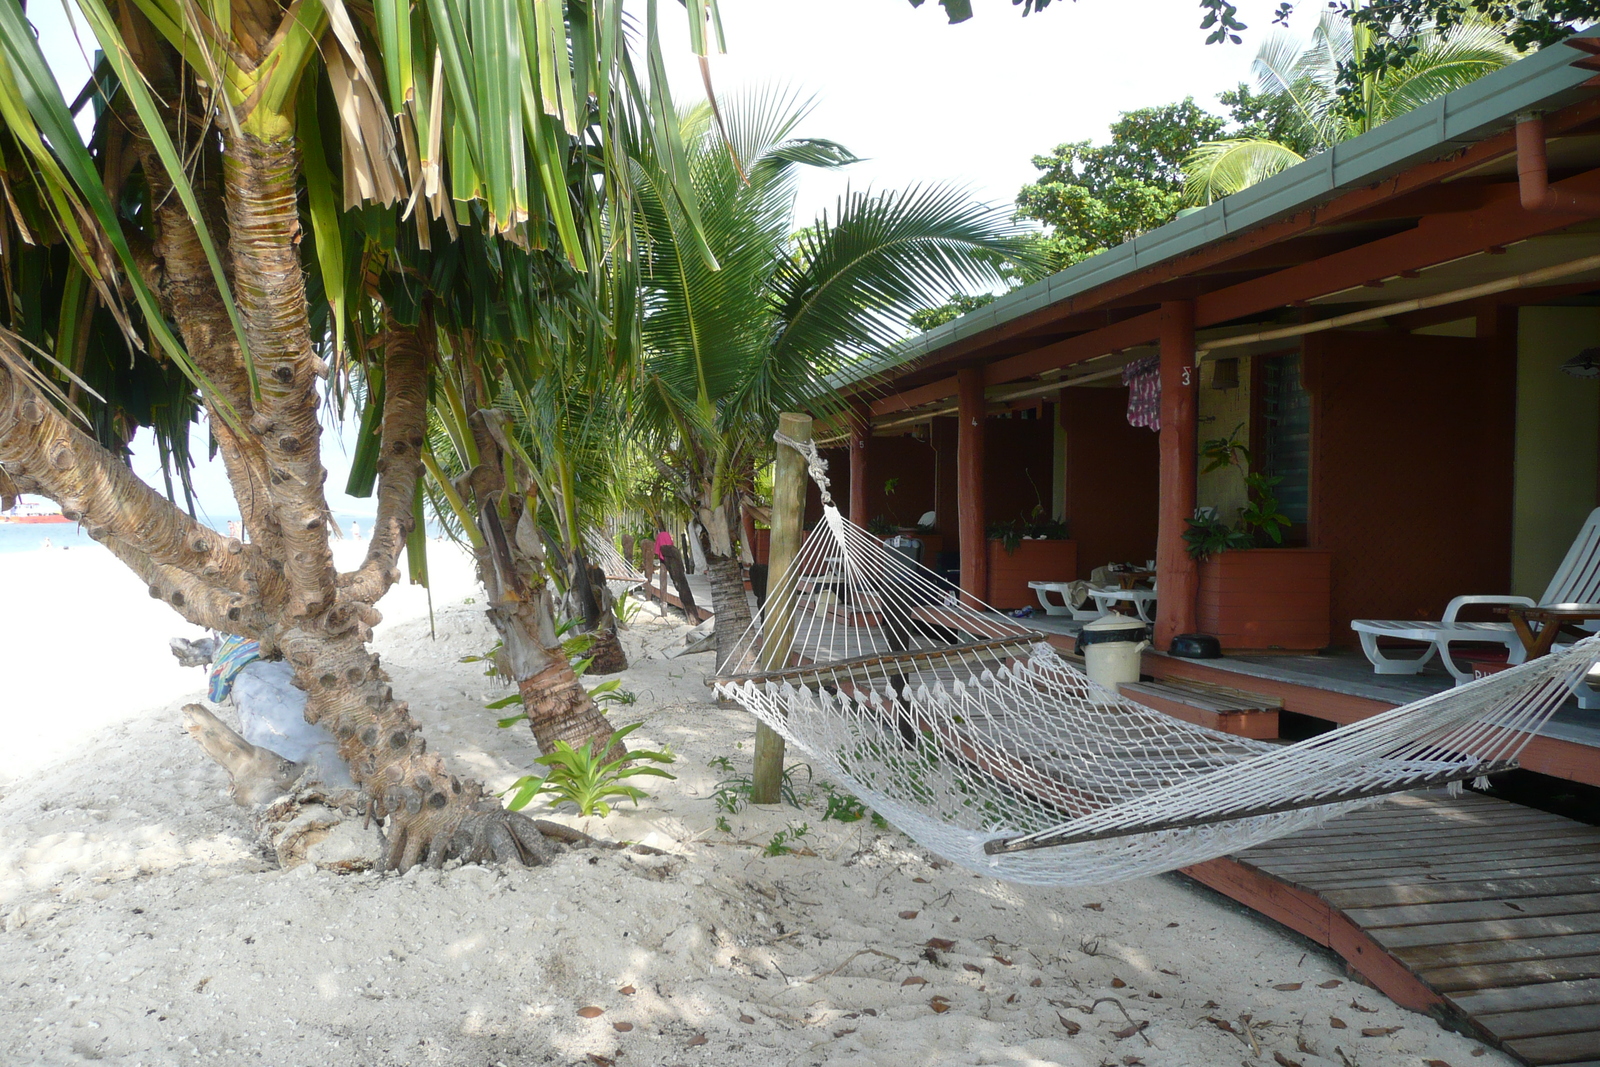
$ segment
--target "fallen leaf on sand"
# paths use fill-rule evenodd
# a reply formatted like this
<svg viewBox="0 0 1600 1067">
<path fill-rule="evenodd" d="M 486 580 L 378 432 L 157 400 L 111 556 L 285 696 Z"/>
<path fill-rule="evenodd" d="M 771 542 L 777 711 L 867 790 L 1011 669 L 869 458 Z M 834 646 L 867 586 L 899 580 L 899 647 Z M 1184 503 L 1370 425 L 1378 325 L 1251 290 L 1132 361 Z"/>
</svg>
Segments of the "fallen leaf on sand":
<svg viewBox="0 0 1600 1067">
<path fill-rule="evenodd" d="M 634 1023 L 623 1021 L 619 1021 L 612 1023 L 614 1030 L 625 1033 L 630 1032 L 634 1029 Z"/>
<path fill-rule="evenodd" d="M 1274 1061 L 1282 1067 L 1304 1067 L 1301 1063 L 1288 1057 L 1281 1052 L 1274 1052 Z"/>
<path fill-rule="evenodd" d="M 913 975 L 905 979 L 902 983 L 902 987 L 927 984 L 927 980 L 920 976 Z"/>
<path fill-rule="evenodd" d="M 1330 1015 L 1329 1022 L 1330 1027 L 1336 1029 L 1346 1029 L 1347 1025 L 1342 1019 Z"/>
<path fill-rule="evenodd" d="M 1127 1055 L 1120 1061 L 1123 1067 L 1144 1067 L 1144 1061 L 1140 1058 L 1134 1055 Z"/>
<path fill-rule="evenodd" d="M 1220 1006 L 1214 1001 L 1209 1000 L 1201 1006 L 1205 1009 L 1215 1009 Z"/>
<path fill-rule="evenodd" d="M 1205 1021 L 1210 1022 L 1219 1029 L 1228 1033 L 1238 1033 L 1232 1023 L 1227 1020 L 1211 1016 L 1207 1016 Z"/>
<path fill-rule="evenodd" d="M 934 996 L 930 1001 L 930 1006 L 935 1013 L 943 1013 L 948 1011 L 951 1005 L 947 998 L 940 996 Z"/>
<path fill-rule="evenodd" d="M 1486 1050 L 1481 1046 L 1473 1049 L 1471 1053 L 1472 1057 L 1480 1057 L 1486 1055 Z"/>
<path fill-rule="evenodd" d="M 636 993 L 636 989 L 631 985 L 625 985 L 618 990 L 619 993 L 623 995 L 632 995 Z"/>
<path fill-rule="evenodd" d="M 1403 1028 L 1399 1026 L 1391 1026 L 1389 1027 L 1373 1027 L 1363 1028 L 1361 1032 L 1363 1037 L 1380 1037 L 1390 1035 Z"/>
<path fill-rule="evenodd" d="M 754 1018 L 746 1014 L 741 1013 L 738 1017 L 741 1023 L 752 1024 L 756 1021 Z"/>
<path fill-rule="evenodd" d="M 604 1013 L 604 1009 L 600 1007 L 591 1005 L 580 1008 L 577 1013 L 580 1017 L 588 1019 L 596 1018 Z"/>
<path fill-rule="evenodd" d="M 1114 977 L 1111 982 L 1111 988 L 1126 988 L 1126 982 L 1119 978 Z"/>
<path fill-rule="evenodd" d="M 1081 1030 L 1081 1025 L 1057 1013 L 1058 1019 L 1067 1032 L 1069 1036 L 1076 1036 Z"/>
<path fill-rule="evenodd" d="M 1029 986 L 1033 988 L 1038 988 L 1043 985 L 1042 978 L 1036 977 L 1029 982 Z"/>
<path fill-rule="evenodd" d="M 954 941 L 942 938 L 931 938 L 925 943 L 928 948 L 944 951 L 951 951 L 955 946 Z"/>
<path fill-rule="evenodd" d="M 692 1047 L 702 1046 L 708 1044 L 708 1038 L 704 1033 L 700 1033 L 693 1036 L 686 1042 L 687 1046 Z"/>
<path fill-rule="evenodd" d="M 1367 1008 L 1361 1005 L 1356 1001 L 1352 999 L 1350 1006 L 1358 1011 L 1369 1014 L 1373 1013 L 1377 1013 L 1378 1009 Z"/>
<path fill-rule="evenodd" d="M 833 1032 L 834 1039 L 840 1038 L 857 1032 L 856 1028 L 848 1028 L 839 1030 Z"/>
<path fill-rule="evenodd" d="M 920 912 L 913 910 L 906 910 L 898 913 L 900 919 L 911 920 L 917 918 Z"/>
<path fill-rule="evenodd" d="M 925 884 L 929 884 L 929 880 L 925 878 L 919 876 L 912 879 L 913 883 Z"/>
<path fill-rule="evenodd" d="M 1181 977 L 1176 971 L 1165 968 L 1157 968 L 1161 973 L 1176 977 Z"/>
<path fill-rule="evenodd" d="M 997 954 L 992 956 L 995 961 L 1000 963 L 1005 966 L 1012 966 L 1014 961 L 1011 959 Z"/>
<path fill-rule="evenodd" d="M 586 1059 L 599 1067 L 614 1067 L 615 1063 L 614 1059 L 594 1053 L 587 1053 Z"/>
<path fill-rule="evenodd" d="M 1280 991 L 1297 991 L 1302 988 L 1302 983 L 1297 982 L 1293 983 L 1288 983 L 1274 984 L 1273 989 Z"/>
<path fill-rule="evenodd" d="M 1163 999 L 1163 995 L 1155 991 L 1148 991 L 1146 995 L 1152 999 Z"/>
<path fill-rule="evenodd" d="M 1148 1020 L 1138 1022 L 1119 1030 L 1113 1031 L 1113 1036 L 1120 1040 L 1132 1037 L 1147 1028 L 1150 1024 Z"/>
<path fill-rule="evenodd" d="M 1013 993 L 1006 998 L 1005 1003 L 1009 1004 L 1015 1002 L 1017 998 L 1017 994 Z"/>
<path fill-rule="evenodd" d="M 965 970 L 981 975 L 985 973 L 985 969 L 978 965 L 971 963 L 965 963 L 962 965 Z"/>
<path fill-rule="evenodd" d="M 1425 1061 L 1425 1067 L 1452 1067 L 1452 1065 L 1447 1061 L 1440 1059 L 1429 1059 Z"/>
<path fill-rule="evenodd" d="M 1331 979 L 1319 984 L 1319 988 L 1328 989 L 1336 988 L 1343 984 L 1342 980 L 1336 979 Z"/>
<path fill-rule="evenodd" d="M 1176 922 L 1170 922 L 1167 924 L 1167 928 L 1178 928 L 1180 924 Z"/>
<path fill-rule="evenodd" d="M 1089 903 L 1083 905 L 1083 909 L 1093 910 L 1099 912 L 1104 910 L 1104 904 L 1097 902 Z"/>
</svg>

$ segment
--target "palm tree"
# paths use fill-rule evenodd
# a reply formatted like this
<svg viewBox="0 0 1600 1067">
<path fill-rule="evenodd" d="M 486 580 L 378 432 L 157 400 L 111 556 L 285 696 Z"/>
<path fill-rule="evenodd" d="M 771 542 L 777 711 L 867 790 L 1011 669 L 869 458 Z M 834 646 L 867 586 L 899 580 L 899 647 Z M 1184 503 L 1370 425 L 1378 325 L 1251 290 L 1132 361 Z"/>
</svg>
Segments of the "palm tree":
<svg viewBox="0 0 1600 1067">
<path fill-rule="evenodd" d="M 17 0 L 0 0 L 0 151 L 8 190 L 0 219 L 0 246 L 45 248 L 15 271 L 7 255 L 0 356 L 0 495 L 24 490 L 54 499 L 191 623 L 254 638 L 289 661 L 308 696 L 307 716 L 337 735 L 373 819 L 386 820 L 392 868 L 459 857 L 535 860 L 543 849 L 537 829 L 426 754 L 424 740 L 367 644 L 413 525 L 432 371 L 439 357 L 435 310 L 387 271 L 402 232 L 423 251 L 471 231 L 491 247 L 556 248 L 576 270 L 588 269 L 568 172 L 577 160 L 597 160 L 605 197 L 627 204 L 631 146 L 645 141 L 666 165 L 662 191 L 697 233 L 673 108 L 665 88 L 651 2 L 644 48 L 649 89 L 633 67 L 620 0 L 558 0 L 513 4 L 434 0 L 348 8 L 339 0 L 80 0 L 102 53 L 91 94 L 99 118 L 86 146 Z M 333 567 L 318 414 L 324 396 L 358 360 L 381 374 L 381 417 L 375 416 L 377 521 L 366 560 L 346 574 Z M 141 421 L 170 430 L 191 404 L 203 405 L 252 540 L 246 545 L 204 528 L 132 474 L 116 452 Z M 62 385 L 114 349 L 117 336 L 134 352 L 135 374 Z M 708 0 L 690 0 L 691 27 L 703 39 Z M 627 213 L 612 221 L 614 244 L 629 248 Z M 166 383 L 165 415 L 139 389 Z M 173 386 L 180 371 L 195 388 Z"/>
<path fill-rule="evenodd" d="M 882 194 L 847 193 L 832 212 L 795 238 L 792 217 L 798 166 L 841 167 L 856 158 L 836 143 L 792 135 L 810 108 L 784 92 L 770 92 L 725 106 L 727 144 L 715 134 L 705 107 L 684 121 L 689 176 L 701 207 L 705 236 L 721 267 L 711 271 L 689 242 L 688 220 L 674 206 L 661 161 L 647 154 L 637 169 L 640 210 L 644 364 L 635 411 L 647 452 L 692 510 L 709 566 L 720 661 L 751 619 L 740 574 L 738 494 L 769 450 L 778 411 L 790 407 L 831 408 L 829 376 L 854 358 L 895 345 L 904 334 L 904 315 L 970 280 L 991 286 L 1000 280 L 994 253 L 1017 254 L 1017 230 L 999 210 L 973 203 L 961 191 L 935 185 Z"/>
<path fill-rule="evenodd" d="M 1373 31 L 1351 23 L 1346 12 L 1328 11 L 1322 15 L 1309 43 L 1303 46 L 1282 30 L 1264 40 L 1252 66 L 1258 94 L 1287 101 L 1294 144 L 1258 137 L 1238 137 L 1204 143 L 1184 160 L 1186 200 L 1192 204 L 1207 204 L 1277 174 L 1314 153 L 1361 134 L 1386 121 L 1467 84 L 1513 61 L 1518 54 L 1491 23 L 1471 18 L 1443 32 L 1432 28 L 1415 37 L 1416 51 L 1402 65 L 1379 73 L 1361 73 L 1359 99 L 1347 101 L 1340 93 L 1340 67 L 1362 69 Z"/>
</svg>

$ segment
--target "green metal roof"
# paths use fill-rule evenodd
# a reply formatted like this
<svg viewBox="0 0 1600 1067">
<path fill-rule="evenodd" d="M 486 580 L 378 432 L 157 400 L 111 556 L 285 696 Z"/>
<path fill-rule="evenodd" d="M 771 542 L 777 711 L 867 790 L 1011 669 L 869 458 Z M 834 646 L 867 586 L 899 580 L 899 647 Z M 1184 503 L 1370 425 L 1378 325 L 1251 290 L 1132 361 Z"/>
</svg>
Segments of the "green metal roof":
<svg viewBox="0 0 1600 1067">
<path fill-rule="evenodd" d="M 1415 165 L 1451 155 L 1506 129 L 1520 112 L 1563 108 L 1590 95 L 1578 87 L 1594 73 L 1571 66 L 1582 54 L 1571 48 L 1555 44 L 1302 162 L 1277 175 L 1000 298 L 990 304 L 909 339 L 892 353 L 862 363 L 840 376 L 842 385 L 883 373 L 949 345 L 1136 272 L 1332 200 L 1343 193 L 1381 181 Z M 1576 36 L 1600 36 L 1600 25 Z"/>
</svg>

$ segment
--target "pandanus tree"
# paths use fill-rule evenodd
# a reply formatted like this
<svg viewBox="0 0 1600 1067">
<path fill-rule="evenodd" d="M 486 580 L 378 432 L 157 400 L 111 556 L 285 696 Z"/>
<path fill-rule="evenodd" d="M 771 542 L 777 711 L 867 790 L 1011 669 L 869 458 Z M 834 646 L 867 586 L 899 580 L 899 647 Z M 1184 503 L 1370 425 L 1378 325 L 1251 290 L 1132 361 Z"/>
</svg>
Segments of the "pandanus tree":
<svg viewBox="0 0 1600 1067">
<path fill-rule="evenodd" d="M 1275 175 L 1306 158 L 1465 85 L 1517 59 L 1517 51 L 1494 24 L 1472 17 L 1445 30 L 1428 27 L 1411 40 L 1416 49 L 1397 66 L 1374 71 L 1366 61 L 1374 36 L 1371 27 L 1350 19 L 1348 10 L 1324 11 L 1308 43 L 1303 45 L 1281 29 L 1264 39 L 1252 64 L 1255 92 L 1271 106 L 1280 101 L 1287 103 L 1288 135 L 1282 141 L 1259 136 L 1227 138 L 1203 143 L 1184 160 L 1185 198 L 1192 204 L 1206 204 Z M 1357 12 L 1367 5 L 1357 2 L 1350 7 Z"/>
<path fill-rule="evenodd" d="M 683 162 L 649 7 L 649 88 L 633 67 L 619 0 L 435 0 L 347 7 L 341 0 L 79 0 L 103 57 L 77 109 L 95 100 L 98 118 L 86 145 L 17 0 L 0 0 L 0 165 L 4 166 L 5 331 L 0 342 L 0 496 L 23 490 L 55 500 L 189 622 L 258 639 L 265 653 L 283 655 L 308 696 L 306 716 L 335 733 L 371 816 L 384 822 L 392 868 L 455 857 L 536 860 L 543 850 L 537 829 L 427 754 L 424 738 L 367 645 L 412 526 L 439 331 L 427 301 L 400 302 L 380 281 L 393 258 L 381 235 L 412 226 L 420 247 L 472 230 L 511 244 L 559 250 L 578 271 L 587 269 L 565 172 L 574 157 L 597 158 L 609 190 L 633 179 L 622 145 L 649 142 L 656 157 Z M 382 413 L 375 427 L 377 520 L 366 559 L 345 574 L 333 567 L 319 419 L 325 388 L 358 360 L 381 372 Z M 139 420 L 170 429 L 189 403 L 202 406 L 251 539 L 246 545 L 205 528 L 133 475 L 118 452 Z M 132 371 L 57 388 L 119 344 L 132 351 Z M 703 38 L 707 0 L 690 0 L 691 27 Z M 677 209 L 694 218 L 693 199 L 679 196 Z"/>
<path fill-rule="evenodd" d="M 904 336 L 906 315 L 956 288 L 998 284 L 1002 257 L 1029 257 L 1006 213 L 974 202 L 961 190 L 934 185 L 876 194 L 848 192 L 833 210 L 796 236 L 793 219 L 797 172 L 803 166 L 838 168 L 856 158 L 835 142 L 793 136 L 810 107 L 782 92 L 733 100 L 724 109 L 726 140 L 704 107 L 684 120 L 689 170 L 704 226 L 697 229 L 676 205 L 663 161 L 646 152 L 637 169 L 641 242 L 644 362 L 634 414 L 646 450 L 693 511 L 708 564 L 720 661 L 751 619 L 740 573 L 738 491 L 770 451 L 778 411 L 797 406 L 825 413 L 835 406 L 829 376 L 855 359 L 890 348 Z M 712 271 L 694 248 L 701 233 L 721 267 Z"/>
<path fill-rule="evenodd" d="M 589 335 L 605 351 L 602 315 L 581 315 L 546 323 L 540 338 L 509 345 L 487 342 L 482 334 L 458 334 L 448 343 L 437 380 L 441 395 L 424 459 L 429 476 L 427 490 L 435 513 L 471 547 L 485 591 L 488 615 L 500 638 L 499 666 L 520 691 L 525 716 L 543 752 L 553 751 L 556 742 L 601 744 L 614 730 L 579 682 L 561 638 L 557 593 L 570 609 L 575 604 L 593 639 L 590 654 L 605 671 L 626 667 L 602 584 L 594 591 L 585 556 L 584 533 L 606 508 L 595 496 L 609 493 L 605 449 L 614 452 L 623 412 L 606 401 L 607 365 L 602 353 L 563 346 L 563 330 Z"/>
</svg>

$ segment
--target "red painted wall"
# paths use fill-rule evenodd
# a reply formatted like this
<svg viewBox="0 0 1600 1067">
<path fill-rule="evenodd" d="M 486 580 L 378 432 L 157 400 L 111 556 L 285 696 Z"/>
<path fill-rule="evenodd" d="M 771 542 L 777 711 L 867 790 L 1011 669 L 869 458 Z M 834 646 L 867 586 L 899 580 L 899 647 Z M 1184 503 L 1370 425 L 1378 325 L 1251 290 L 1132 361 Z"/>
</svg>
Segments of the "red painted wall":
<svg viewBox="0 0 1600 1067">
<path fill-rule="evenodd" d="M 1352 618 L 1437 619 L 1452 596 L 1508 592 L 1510 580 L 1515 384 L 1515 345 L 1491 340 L 1333 332 L 1306 338 L 1304 382 L 1312 397 L 1311 545 L 1333 551 L 1332 641 L 1353 647 Z"/>
<path fill-rule="evenodd" d="M 1052 509 L 1053 453 L 1054 427 L 1049 418 L 999 418 L 990 416 L 985 423 L 984 484 L 986 523 L 1005 522 L 1031 515 L 1035 507 L 1041 505 L 1047 517 Z"/>
<path fill-rule="evenodd" d="M 1078 542 L 1079 575 L 1085 577 L 1095 568 L 1112 562 L 1143 562 L 1155 557 L 1159 496 L 1159 434 L 1127 424 L 1127 389 L 1079 387 L 1062 390 L 1061 417 L 1066 440 L 1065 483 L 1065 517 L 1073 538 Z"/>
<path fill-rule="evenodd" d="M 914 526 L 922 514 L 935 509 L 936 453 L 927 441 L 918 440 L 909 435 L 872 438 L 868 457 L 868 517 L 875 518 L 881 516 L 901 526 Z M 885 485 L 889 479 L 898 479 L 894 494 L 885 493 Z"/>
</svg>

